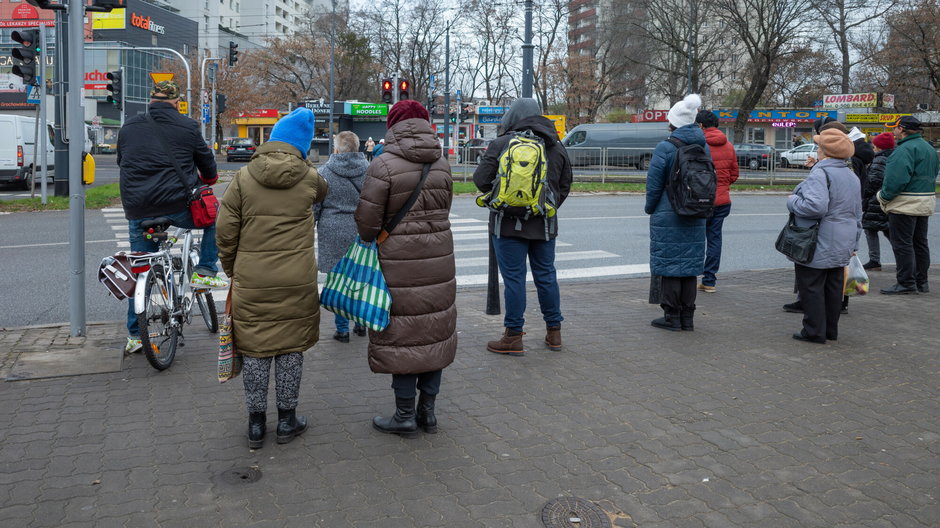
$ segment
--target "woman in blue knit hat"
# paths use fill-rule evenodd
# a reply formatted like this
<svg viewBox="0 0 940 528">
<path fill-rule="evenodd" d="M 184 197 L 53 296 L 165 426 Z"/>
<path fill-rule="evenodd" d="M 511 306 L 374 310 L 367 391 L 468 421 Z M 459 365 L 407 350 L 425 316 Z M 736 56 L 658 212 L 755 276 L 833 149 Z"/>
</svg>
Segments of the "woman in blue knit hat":
<svg viewBox="0 0 940 528">
<path fill-rule="evenodd" d="M 314 113 L 307 108 L 299 108 L 275 124 L 269 141 L 260 146 L 248 164 L 239 170 L 223 196 L 217 223 L 217 240 L 220 260 L 227 275 L 232 278 L 232 316 L 235 348 L 245 357 L 242 373 L 249 419 L 248 446 L 256 449 L 262 446 L 266 428 L 267 393 L 271 363 L 275 366 L 276 401 L 278 410 L 277 443 L 287 443 L 307 429 L 306 418 L 296 415 L 304 352 L 318 342 L 320 311 L 317 283 L 317 268 L 312 235 L 314 227 L 313 205 L 324 200 L 329 186 L 306 159 L 314 133 Z"/>
</svg>

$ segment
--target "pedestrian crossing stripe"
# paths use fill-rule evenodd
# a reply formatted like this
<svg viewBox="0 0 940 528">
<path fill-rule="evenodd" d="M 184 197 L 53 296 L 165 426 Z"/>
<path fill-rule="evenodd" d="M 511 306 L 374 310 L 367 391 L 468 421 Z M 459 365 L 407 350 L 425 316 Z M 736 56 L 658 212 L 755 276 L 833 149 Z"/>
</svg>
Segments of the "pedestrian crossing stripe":
<svg viewBox="0 0 940 528">
<path fill-rule="evenodd" d="M 557 269 L 556 276 L 558 280 L 601 277 L 610 276 L 644 276 L 650 274 L 650 269 L 648 264 L 636 264 L 632 265 L 626 265 L 591 267 L 566 269 Z M 488 284 L 488 274 L 472 274 L 470 275 L 457 275 L 457 286 L 476 286 Z M 526 278 L 526 282 L 534 282 L 531 273 L 527 273 Z"/>
<path fill-rule="evenodd" d="M 555 262 L 606 258 L 619 258 L 620 255 L 600 250 L 593 250 L 589 251 L 584 251 L 562 252 L 556 253 L 555 258 Z M 456 267 L 482 266 L 488 265 L 489 260 L 489 256 L 484 257 L 462 258 L 456 258 Z"/>
</svg>

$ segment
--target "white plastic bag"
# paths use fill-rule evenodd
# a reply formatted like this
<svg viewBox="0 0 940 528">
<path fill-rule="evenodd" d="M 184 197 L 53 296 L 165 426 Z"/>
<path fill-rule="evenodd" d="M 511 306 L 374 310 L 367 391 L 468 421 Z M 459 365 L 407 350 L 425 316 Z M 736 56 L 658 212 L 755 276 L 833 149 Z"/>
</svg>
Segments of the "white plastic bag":
<svg viewBox="0 0 940 528">
<path fill-rule="evenodd" d="M 867 294 L 869 290 L 869 278 L 866 271 L 857 255 L 853 255 L 849 263 L 845 268 L 844 287 L 844 295 L 848 296 L 861 295 Z"/>
</svg>

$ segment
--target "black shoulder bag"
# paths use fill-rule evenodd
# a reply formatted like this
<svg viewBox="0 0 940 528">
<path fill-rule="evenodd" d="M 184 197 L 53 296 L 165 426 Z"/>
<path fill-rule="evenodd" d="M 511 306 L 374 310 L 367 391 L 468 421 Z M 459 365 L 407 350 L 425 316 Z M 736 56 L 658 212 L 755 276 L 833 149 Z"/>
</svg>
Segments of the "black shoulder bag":
<svg viewBox="0 0 940 528">
<path fill-rule="evenodd" d="M 176 173 L 185 191 L 188 195 L 188 205 L 195 227 L 200 228 L 209 227 L 215 224 L 219 205 L 210 185 L 197 185 L 195 189 L 191 189 L 184 176 L 178 160 L 172 151 L 165 137 L 156 122 L 149 113 L 145 111 L 145 117 L 162 146 L 166 155 L 172 163 Z"/>
<path fill-rule="evenodd" d="M 376 240 L 378 244 L 383 243 L 388 237 L 391 231 L 395 228 L 414 205 L 421 191 L 429 173 L 430 163 L 425 163 L 423 167 L 421 177 L 416 187 L 403 206 L 385 226 L 379 234 Z"/>
<path fill-rule="evenodd" d="M 779 234 L 775 244 L 775 249 L 799 264 L 806 264 L 812 261 L 818 241 L 818 234 L 821 220 L 817 220 L 813 225 L 806 227 L 798 227 L 795 222 L 795 214 L 791 212 L 787 223 Z M 828 190 L 831 184 L 828 174 L 824 171 Z"/>
</svg>

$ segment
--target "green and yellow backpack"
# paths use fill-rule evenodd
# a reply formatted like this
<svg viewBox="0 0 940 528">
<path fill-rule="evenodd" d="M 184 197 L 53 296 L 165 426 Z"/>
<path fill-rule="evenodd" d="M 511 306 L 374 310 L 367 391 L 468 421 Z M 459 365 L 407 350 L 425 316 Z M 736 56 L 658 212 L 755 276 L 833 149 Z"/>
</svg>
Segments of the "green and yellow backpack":
<svg viewBox="0 0 940 528">
<path fill-rule="evenodd" d="M 497 179 L 492 190 L 476 199 L 476 203 L 481 207 L 488 207 L 502 215 L 526 218 L 534 216 L 553 217 L 556 211 L 551 201 L 546 199 L 546 194 L 551 192 L 547 183 L 547 165 L 545 144 L 542 138 L 529 130 L 512 132 L 507 146 L 499 156 Z"/>
</svg>

